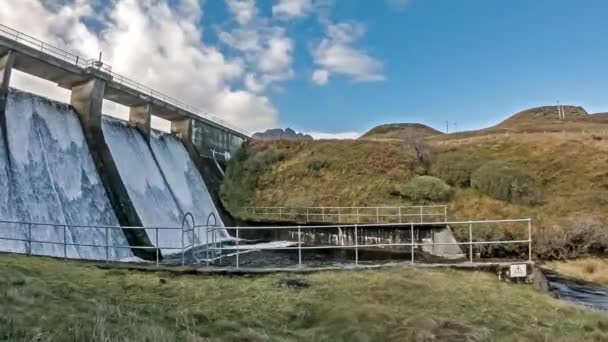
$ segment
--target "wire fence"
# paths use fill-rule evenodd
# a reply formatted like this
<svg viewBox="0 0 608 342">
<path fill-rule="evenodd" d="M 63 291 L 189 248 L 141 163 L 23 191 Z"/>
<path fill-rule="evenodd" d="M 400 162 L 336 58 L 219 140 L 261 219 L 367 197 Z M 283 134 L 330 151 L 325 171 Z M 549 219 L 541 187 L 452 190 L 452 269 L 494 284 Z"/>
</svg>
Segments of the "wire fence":
<svg viewBox="0 0 608 342">
<path fill-rule="evenodd" d="M 97 59 L 87 59 L 50 44 L 4 25 L 0 23 L 0 35 L 49 55 L 83 69 L 92 68 L 99 70 L 111 76 L 113 82 L 129 88 L 196 115 L 207 120 L 228 128 L 249 137 L 250 133 L 227 122 L 205 111 L 190 105 L 173 97 L 167 95 L 117 73 L 113 72 L 111 66 Z"/>
<path fill-rule="evenodd" d="M 402 223 L 415 222 L 419 223 L 432 222 L 447 222 L 447 205 L 429 205 L 427 206 L 389 206 L 367 207 L 246 207 L 242 209 L 242 217 L 247 219 L 260 220 L 268 220 L 285 221 L 305 223 L 321 223 L 325 222 L 332 223 Z"/>
</svg>

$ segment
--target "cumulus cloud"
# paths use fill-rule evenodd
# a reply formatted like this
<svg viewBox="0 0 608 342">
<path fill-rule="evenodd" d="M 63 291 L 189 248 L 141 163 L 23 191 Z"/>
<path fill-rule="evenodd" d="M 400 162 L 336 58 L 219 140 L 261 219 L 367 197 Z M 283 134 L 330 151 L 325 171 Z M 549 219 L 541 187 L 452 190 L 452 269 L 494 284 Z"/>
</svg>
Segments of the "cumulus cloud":
<svg viewBox="0 0 608 342">
<path fill-rule="evenodd" d="M 323 69 L 318 69 L 313 72 L 312 77 L 311 77 L 313 82 L 318 85 L 324 85 L 328 83 L 329 79 L 329 73 L 327 70 Z"/>
<path fill-rule="evenodd" d="M 351 131 L 349 132 L 338 132 L 334 133 L 322 132 L 310 132 L 306 133 L 309 134 L 314 137 L 313 138 L 318 140 L 321 139 L 355 139 L 359 138 L 362 134 L 358 132 Z"/>
<path fill-rule="evenodd" d="M 381 81 L 385 79 L 383 72 L 383 66 L 382 62 L 369 55 L 367 51 L 362 48 L 357 46 L 357 42 L 362 38 L 365 33 L 365 28 L 363 24 L 355 21 L 346 21 L 337 23 L 325 22 L 325 30 L 326 36 L 313 48 L 312 53 L 315 62 L 320 70 L 327 70 L 328 76 L 332 73 L 345 75 L 357 81 Z"/>
<path fill-rule="evenodd" d="M 103 50 L 104 61 L 111 65 L 113 70 L 146 85 L 198 107 L 208 110 L 220 118 L 249 130 L 260 130 L 275 126 L 277 121 L 277 111 L 265 95 L 245 89 L 240 89 L 234 85 L 245 83 L 247 62 L 240 57 L 228 58 L 216 47 L 202 43 L 202 10 L 198 0 L 116 0 L 96 9 L 98 3 L 85 0 L 69 0 L 50 2 L 39 0 L 9 0 L 0 10 L 0 22 L 54 44 L 71 49 L 85 56 L 96 56 Z M 238 23 L 247 23 L 255 18 L 256 10 L 253 1 L 226 0 Z M 268 44 L 270 56 L 278 64 L 286 58 L 280 54 L 286 43 L 279 41 Z M 26 81 L 15 80 L 14 85 L 20 82 L 35 83 L 37 87 L 45 87 L 41 83 L 30 79 Z"/>
<path fill-rule="evenodd" d="M 237 26 L 222 30 L 218 34 L 220 41 L 228 47 L 241 54 L 247 63 L 245 63 L 246 74 L 244 82 L 246 89 L 254 93 L 262 93 L 271 85 L 291 78 L 294 73 L 292 67 L 294 48 L 293 40 L 287 36 L 286 30 L 269 19 L 257 16 L 252 17 L 246 22 L 239 20 L 238 14 L 233 13 Z M 235 0 L 226 0 L 230 3 Z"/>
<path fill-rule="evenodd" d="M 278 0 L 276 4 L 272 6 L 272 10 L 273 16 L 281 17 L 286 18 L 292 18 L 304 16 L 306 14 L 312 9 L 312 4 L 311 0 Z"/>
</svg>

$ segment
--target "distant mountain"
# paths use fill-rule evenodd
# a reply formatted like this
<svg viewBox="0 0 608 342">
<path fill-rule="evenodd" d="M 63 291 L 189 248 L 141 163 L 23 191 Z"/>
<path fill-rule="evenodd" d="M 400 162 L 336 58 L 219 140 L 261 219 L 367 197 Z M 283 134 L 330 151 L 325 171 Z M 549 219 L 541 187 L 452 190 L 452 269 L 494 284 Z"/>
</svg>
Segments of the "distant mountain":
<svg viewBox="0 0 608 342">
<path fill-rule="evenodd" d="M 292 128 L 287 128 L 284 130 L 280 128 L 274 129 L 269 129 L 263 132 L 254 133 L 252 137 L 255 139 L 264 140 L 313 140 L 313 137 L 307 134 L 299 133 L 301 132 L 295 132 Z"/>
</svg>

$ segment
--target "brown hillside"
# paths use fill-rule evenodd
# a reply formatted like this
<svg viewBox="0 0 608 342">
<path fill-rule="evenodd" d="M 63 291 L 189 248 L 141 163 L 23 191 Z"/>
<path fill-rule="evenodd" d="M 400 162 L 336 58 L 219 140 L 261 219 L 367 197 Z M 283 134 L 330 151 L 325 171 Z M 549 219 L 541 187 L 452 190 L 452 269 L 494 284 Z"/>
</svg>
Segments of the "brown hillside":
<svg viewBox="0 0 608 342">
<path fill-rule="evenodd" d="M 577 106 L 562 106 L 565 118 L 560 120 L 557 106 L 544 106 L 525 110 L 515 114 L 496 126 L 498 128 L 519 128 L 525 126 L 530 126 L 552 124 L 561 124 L 565 122 L 582 121 L 588 119 L 589 115 L 584 108 Z"/>
<path fill-rule="evenodd" d="M 396 123 L 392 124 L 386 124 L 375 127 L 360 137 L 360 139 L 399 139 L 406 135 L 419 134 L 426 137 L 444 134 L 443 133 L 428 126 L 416 123 Z"/>
</svg>

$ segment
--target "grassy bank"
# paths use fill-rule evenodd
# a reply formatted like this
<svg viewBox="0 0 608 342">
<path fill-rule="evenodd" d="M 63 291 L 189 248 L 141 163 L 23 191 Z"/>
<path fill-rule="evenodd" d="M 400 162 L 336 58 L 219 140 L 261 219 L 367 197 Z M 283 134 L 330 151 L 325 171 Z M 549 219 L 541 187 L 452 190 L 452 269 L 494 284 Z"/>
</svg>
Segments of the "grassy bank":
<svg viewBox="0 0 608 342">
<path fill-rule="evenodd" d="M 500 283 L 490 274 L 445 270 L 427 270 L 407 268 L 351 272 L 331 272 L 306 275 L 291 275 L 281 274 L 251 277 L 205 276 L 177 276 L 98 269 L 89 264 L 20 256 L 0 255 L 0 340 L 74 341 L 174 341 L 255 341 L 278 340 L 326 341 L 487 341 L 525 341 L 587 341 L 608 339 L 608 316 L 559 302 L 527 286 Z M 308 287 L 291 287 L 284 284 L 295 278 L 301 279 Z"/>
<path fill-rule="evenodd" d="M 566 276 L 581 279 L 601 285 L 608 286 L 608 259 L 604 258 L 590 257 L 585 257 L 574 260 L 560 261 L 554 261 L 545 263 L 544 266 Z"/>
</svg>

